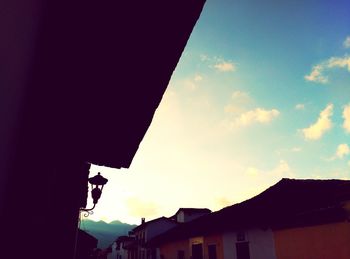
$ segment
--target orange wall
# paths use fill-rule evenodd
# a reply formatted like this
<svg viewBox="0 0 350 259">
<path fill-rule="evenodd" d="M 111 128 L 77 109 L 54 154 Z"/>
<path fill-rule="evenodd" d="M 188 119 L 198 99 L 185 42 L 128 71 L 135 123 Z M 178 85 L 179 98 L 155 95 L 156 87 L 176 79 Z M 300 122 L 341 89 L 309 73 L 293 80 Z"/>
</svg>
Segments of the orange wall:
<svg viewBox="0 0 350 259">
<path fill-rule="evenodd" d="M 164 244 L 160 247 L 160 255 L 164 255 L 165 259 L 177 259 L 177 256 L 178 250 L 184 250 L 185 254 L 185 258 L 190 258 L 189 243 L 189 241 L 187 240 L 183 240 L 179 241 L 175 241 L 170 243 Z"/>
<path fill-rule="evenodd" d="M 216 247 L 217 259 L 222 259 L 224 258 L 223 251 L 223 240 L 222 235 L 211 235 L 213 236 L 208 236 L 204 237 L 204 243 L 203 248 L 204 246 L 204 252 L 203 254 L 205 259 L 209 258 L 208 253 L 208 245 L 215 244 L 216 244 Z"/>
<path fill-rule="evenodd" d="M 283 230 L 275 230 L 274 233 L 276 255 L 278 259 L 350 259 L 350 222 L 343 222 L 341 223 L 337 223 L 300 228 L 296 228 Z"/>
</svg>

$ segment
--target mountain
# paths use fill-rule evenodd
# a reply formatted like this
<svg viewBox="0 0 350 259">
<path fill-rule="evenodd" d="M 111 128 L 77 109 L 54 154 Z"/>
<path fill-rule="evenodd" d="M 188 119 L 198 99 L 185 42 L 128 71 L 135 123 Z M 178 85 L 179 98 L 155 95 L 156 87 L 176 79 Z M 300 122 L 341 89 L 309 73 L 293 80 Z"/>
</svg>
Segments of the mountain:
<svg viewBox="0 0 350 259">
<path fill-rule="evenodd" d="M 98 239 L 98 247 L 101 248 L 105 248 L 109 246 L 118 236 L 127 235 L 129 231 L 135 227 L 137 226 L 124 223 L 117 220 L 107 223 L 101 220 L 97 222 L 87 219 L 85 219 L 81 221 L 80 228 L 81 229 L 92 235 Z"/>
</svg>

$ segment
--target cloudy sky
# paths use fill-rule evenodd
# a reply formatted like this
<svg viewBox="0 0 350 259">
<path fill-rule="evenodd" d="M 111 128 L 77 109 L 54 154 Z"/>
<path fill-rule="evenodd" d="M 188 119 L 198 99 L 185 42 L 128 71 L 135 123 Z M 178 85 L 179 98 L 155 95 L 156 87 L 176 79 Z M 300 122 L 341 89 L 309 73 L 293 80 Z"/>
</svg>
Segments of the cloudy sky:
<svg viewBox="0 0 350 259">
<path fill-rule="evenodd" d="M 109 221 L 117 219 L 129 223 L 139 223 L 142 216 L 148 220 L 162 216 L 171 216 L 180 207 L 205 207 L 214 210 L 242 201 L 257 194 L 283 178 L 329 178 L 350 179 L 350 2 L 338 0 L 327 1 L 317 0 L 294 1 L 260 0 L 208 0 L 174 73 L 161 103 L 155 114 L 152 124 L 143 140 L 130 168 L 121 170 L 92 166 L 91 175 L 99 171 L 109 179 L 92 219 Z"/>
</svg>

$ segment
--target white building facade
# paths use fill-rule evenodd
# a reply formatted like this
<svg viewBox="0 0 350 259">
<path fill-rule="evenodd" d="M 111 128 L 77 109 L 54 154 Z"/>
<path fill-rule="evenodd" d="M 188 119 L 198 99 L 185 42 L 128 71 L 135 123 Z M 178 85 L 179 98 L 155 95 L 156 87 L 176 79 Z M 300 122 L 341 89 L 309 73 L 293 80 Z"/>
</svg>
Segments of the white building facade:
<svg viewBox="0 0 350 259">
<path fill-rule="evenodd" d="M 270 229 L 253 228 L 240 231 L 223 233 L 222 237 L 223 239 L 223 252 L 224 258 L 231 259 L 249 258 L 260 259 L 276 259 L 274 240 L 273 233 Z"/>
</svg>

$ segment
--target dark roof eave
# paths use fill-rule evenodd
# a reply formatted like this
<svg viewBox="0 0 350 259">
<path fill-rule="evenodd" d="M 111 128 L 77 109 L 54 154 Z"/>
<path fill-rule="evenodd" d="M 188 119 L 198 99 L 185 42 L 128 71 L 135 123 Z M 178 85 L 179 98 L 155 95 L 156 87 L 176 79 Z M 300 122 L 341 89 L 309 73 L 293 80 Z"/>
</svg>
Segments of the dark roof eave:
<svg viewBox="0 0 350 259">
<path fill-rule="evenodd" d="M 72 158 L 77 161 L 82 161 L 115 168 L 129 167 L 134 156 L 152 120 L 154 113 L 160 102 L 196 22 L 203 8 L 205 0 L 149 1 L 140 1 L 136 4 L 131 1 L 105 1 L 99 2 L 78 0 L 76 1 L 63 0 L 59 1 L 40 1 L 36 4 L 30 3 L 16 8 L 13 4 L 15 16 L 0 16 L 5 25 L 8 17 L 18 17 L 17 26 L 2 30 L 0 54 L 6 58 L 1 61 L 7 72 L 2 77 L 2 94 L 5 99 L 19 101 L 15 104 L 10 102 L 4 106 L 19 111 L 15 118 L 21 118 L 17 131 L 23 133 L 19 139 L 35 139 L 40 149 L 49 150 L 50 156 Z M 11 64 L 17 59 L 18 53 L 29 58 L 15 65 Z M 20 89 L 16 98 L 7 89 Z M 45 8 L 39 8 L 45 2 Z M 25 35 L 20 38 L 15 35 Z"/>
</svg>

